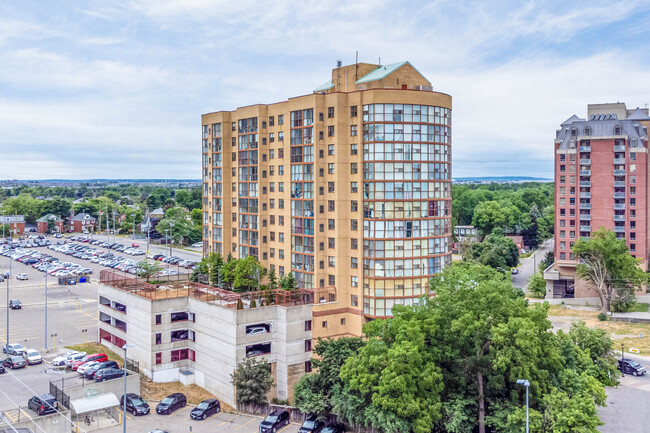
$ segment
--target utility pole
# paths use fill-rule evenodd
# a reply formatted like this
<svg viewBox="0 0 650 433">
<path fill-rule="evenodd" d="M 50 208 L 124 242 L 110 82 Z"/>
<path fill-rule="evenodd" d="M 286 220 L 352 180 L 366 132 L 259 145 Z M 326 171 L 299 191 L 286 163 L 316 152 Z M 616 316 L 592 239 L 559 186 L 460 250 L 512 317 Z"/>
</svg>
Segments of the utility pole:
<svg viewBox="0 0 650 433">
<path fill-rule="evenodd" d="M 48 318 L 47 314 L 48 302 L 48 290 L 47 281 L 48 273 L 46 270 L 45 275 L 45 315 L 44 320 L 45 318 L 44 327 L 44 347 L 46 351 L 47 349 L 47 332 Z"/>
<path fill-rule="evenodd" d="M 174 225 L 171 221 L 170 224 L 170 235 L 171 237 L 169 245 L 170 254 L 170 258 L 172 255 L 172 243 L 170 242 L 173 242 L 173 227 Z"/>
<path fill-rule="evenodd" d="M 149 253 L 150 237 L 151 225 L 150 221 L 150 217 L 148 209 L 148 205 L 146 208 L 147 224 L 147 246 L 146 250 L 147 254 Z"/>
<path fill-rule="evenodd" d="M 11 261 L 11 257 L 9 257 L 9 277 L 7 278 L 6 301 L 6 343 L 8 346 L 9 342 L 9 288 L 9 284 L 11 277 L 11 266 L 12 262 Z"/>
</svg>

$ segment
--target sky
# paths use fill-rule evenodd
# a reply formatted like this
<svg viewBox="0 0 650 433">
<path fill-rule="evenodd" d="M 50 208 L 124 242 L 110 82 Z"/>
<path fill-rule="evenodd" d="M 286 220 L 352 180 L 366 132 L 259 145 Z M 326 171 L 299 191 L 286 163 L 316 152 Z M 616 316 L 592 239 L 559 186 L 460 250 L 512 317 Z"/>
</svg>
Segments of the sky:
<svg viewBox="0 0 650 433">
<path fill-rule="evenodd" d="M 560 124 L 574 113 L 585 118 L 587 103 L 624 102 L 630 107 L 645 107 L 650 101 L 650 26 L 650 1 L 586 1 L 362 0 L 292 1 L 152 0 L 27 0 L 0 3 L 0 179 L 178 178 L 199 179 L 201 175 L 201 114 L 259 103 L 273 103 L 310 92 L 329 78 L 338 58 L 351 65 L 358 50 L 360 62 L 388 64 L 408 60 L 431 82 L 435 90 L 452 95 L 452 130 L 453 176 L 532 176 L 553 178 L 553 139 Z"/>
</svg>

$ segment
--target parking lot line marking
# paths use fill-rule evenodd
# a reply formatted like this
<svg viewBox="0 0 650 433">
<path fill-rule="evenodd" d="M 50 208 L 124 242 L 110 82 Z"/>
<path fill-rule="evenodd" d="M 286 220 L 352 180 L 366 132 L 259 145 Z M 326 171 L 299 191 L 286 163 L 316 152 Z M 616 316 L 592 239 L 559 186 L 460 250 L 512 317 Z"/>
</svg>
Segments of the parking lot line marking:
<svg viewBox="0 0 650 433">
<path fill-rule="evenodd" d="M 215 429 L 217 429 L 227 423 L 231 422 L 240 415 L 238 414 L 236 414 L 235 417 L 229 419 L 225 421 L 218 425 Z"/>
<path fill-rule="evenodd" d="M 189 408 L 189 406 L 186 406 L 184 407 L 177 412 L 175 413 L 179 413 Z"/>
<path fill-rule="evenodd" d="M 277 432 L 277 433 L 281 433 L 281 432 L 289 427 L 290 423 L 288 424 Z"/>
<path fill-rule="evenodd" d="M 257 419 L 258 418 L 253 418 L 251 419 L 245 423 L 240 426 L 234 429 L 237 430 L 238 430 L 249 424 L 251 422 Z"/>
</svg>

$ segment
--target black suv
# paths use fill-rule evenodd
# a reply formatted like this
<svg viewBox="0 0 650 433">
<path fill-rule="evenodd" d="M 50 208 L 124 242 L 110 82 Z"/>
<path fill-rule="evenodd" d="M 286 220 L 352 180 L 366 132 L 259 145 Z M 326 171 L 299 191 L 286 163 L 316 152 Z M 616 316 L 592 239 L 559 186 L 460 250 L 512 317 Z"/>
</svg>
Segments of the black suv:
<svg viewBox="0 0 650 433">
<path fill-rule="evenodd" d="M 126 410 L 130 412 L 135 416 L 140 415 L 147 415 L 150 411 L 150 407 L 143 398 L 136 394 L 132 393 L 126 393 Z M 122 396 L 120 400 L 120 408 L 124 408 L 124 396 Z"/>
<path fill-rule="evenodd" d="M 9 301 L 9 308 L 12 309 L 20 309 L 22 308 L 20 300 L 16 299 L 13 299 Z"/>
<path fill-rule="evenodd" d="M 49 394 L 43 394 L 41 395 L 32 397 L 28 402 L 28 407 L 36 412 L 40 415 L 48 414 L 57 412 L 58 403 L 53 395 Z"/>
<path fill-rule="evenodd" d="M 318 419 L 316 415 L 311 415 L 306 418 L 299 430 L 298 433 L 313 433 L 320 432 L 324 424 Z"/>
<path fill-rule="evenodd" d="M 108 368 L 120 368 L 116 361 L 108 360 L 107 361 L 103 361 L 88 368 L 84 372 L 84 376 L 88 379 L 93 379 L 97 371 Z"/>
<path fill-rule="evenodd" d="M 345 433 L 345 427 L 343 424 L 337 423 L 335 424 L 331 424 L 321 430 L 321 433 Z"/>
<path fill-rule="evenodd" d="M 168 396 L 159 403 L 156 408 L 156 412 L 159 414 L 169 414 L 178 409 L 186 405 L 186 396 L 181 393 L 173 393 Z"/>
<path fill-rule="evenodd" d="M 118 368 L 110 367 L 108 368 L 103 368 L 96 371 L 94 375 L 94 379 L 96 382 L 100 382 L 113 379 L 124 377 L 124 370 Z"/>
<path fill-rule="evenodd" d="M 205 419 L 209 416 L 216 413 L 220 412 L 220 404 L 219 400 L 215 399 L 207 399 L 198 404 L 190 413 L 190 417 L 194 419 Z"/>
<path fill-rule="evenodd" d="M 646 374 L 646 370 L 643 366 L 632 360 L 625 360 L 618 360 L 618 369 L 625 374 L 630 374 L 634 376 L 640 376 Z"/>
<path fill-rule="evenodd" d="M 260 433 L 275 433 L 281 428 L 289 424 L 290 418 L 289 412 L 285 410 L 273 410 L 260 424 L 259 429 Z"/>
</svg>

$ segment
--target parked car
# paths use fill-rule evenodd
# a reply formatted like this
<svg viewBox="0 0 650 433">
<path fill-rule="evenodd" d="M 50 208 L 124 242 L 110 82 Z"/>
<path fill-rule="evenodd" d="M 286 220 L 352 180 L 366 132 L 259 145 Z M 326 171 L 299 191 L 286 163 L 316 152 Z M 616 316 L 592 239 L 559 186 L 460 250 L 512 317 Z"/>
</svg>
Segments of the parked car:
<svg viewBox="0 0 650 433">
<path fill-rule="evenodd" d="M 57 412 L 58 407 L 58 403 L 53 395 L 49 394 L 44 394 L 32 397 L 28 402 L 28 407 L 36 412 L 40 415 L 48 414 Z"/>
<path fill-rule="evenodd" d="M 73 363 L 76 361 L 83 359 L 87 354 L 86 352 L 80 352 L 67 357 L 66 358 L 65 363 L 66 367 L 70 367 L 71 368 Z"/>
<path fill-rule="evenodd" d="M 173 393 L 168 396 L 159 403 L 156 408 L 156 412 L 159 414 L 169 414 L 178 409 L 186 405 L 186 396 L 181 393 Z"/>
<path fill-rule="evenodd" d="M 15 355 L 11 355 L 13 356 L 8 356 L 3 362 L 3 366 L 6 367 L 13 369 L 22 368 L 26 366 L 27 364 L 26 360 L 21 356 Z"/>
<path fill-rule="evenodd" d="M 78 366 L 78 367 L 76 371 L 81 375 L 84 376 L 86 372 L 89 368 L 91 368 L 97 364 L 99 363 L 96 361 L 90 361 Z"/>
<path fill-rule="evenodd" d="M 82 358 L 82 359 L 75 361 L 70 365 L 73 370 L 77 370 L 79 366 L 80 366 L 88 362 L 93 361 L 100 362 L 105 361 L 109 358 L 103 353 L 96 353 L 94 354 L 87 355 Z"/>
<path fill-rule="evenodd" d="M 69 352 L 68 352 L 63 355 L 57 357 L 52 360 L 52 365 L 55 366 L 65 366 L 66 364 L 66 359 L 67 359 L 73 355 L 77 354 L 79 352 L 73 351 Z"/>
<path fill-rule="evenodd" d="M 5 344 L 3 347 L 3 353 L 5 353 L 8 355 L 17 355 L 22 356 L 24 350 L 24 346 L 22 344 L 18 343 L 14 343 L 10 344 Z"/>
<path fill-rule="evenodd" d="M 204 420 L 209 416 L 213 414 L 217 413 L 221 411 L 220 404 L 219 400 L 215 399 L 208 399 L 199 403 L 190 413 L 190 417 L 194 419 L 199 419 Z"/>
<path fill-rule="evenodd" d="M 165 430 L 159 429 L 156 429 L 149 431 L 149 433 L 169 433 Z"/>
<path fill-rule="evenodd" d="M 132 393 L 126 393 L 126 410 L 130 412 L 135 416 L 140 415 L 145 415 L 150 412 L 150 408 L 146 401 L 140 396 L 136 394 Z M 120 399 L 120 408 L 124 408 L 124 395 Z"/>
<path fill-rule="evenodd" d="M 345 433 L 345 427 L 343 424 L 337 423 L 335 424 L 331 424 L 325 427 L 321 430 L 321 433 Z"/>
<path fill-rule="evenodd" d="M 622 372 L 626 374 L 630 374 L 634 376 L 640 376 L 646 374 L 646 369 L 641 365 L 635 361 L 626 359 L 627 360 L 618 360 L 618 369 Z"/>
<path fill-rule="evenodd" d="M 518 274 L 519 273 L 519 269 L 517 268 L 512 268 L 511 270 L 511 274 L 514 275 Z"/>
<path fill-rule="evenodd" d="M 260 433 L 275 433 L 281 428 L 289 424 L 290 420 L 290 416 L 288 411 L 279 409 L 271 412 L 264 420 L 260 422 Z"/>
<path fill-rule="evenodd" d="M 102 369 L 109 368 L 120 368 L 116 361 L 110 360 L 105 361 L 99 362 L 90 367 L 86 368 L 83 373 L 85 378 L 90 379 L 94 378 L 96 372 Z"/>
<path fill-rule="evenodd" d="M 3 365 L 0 362 L 0 374 L 2 374 L 6 372 L 6 371 Z"/>
<path fill-rule="evenodd" d="M 28 365 L 39 364 L 43 362 L 42 356 L 40 354 L 37 350 L 33 349 L 26 349 L 23 354 L 23 356 L 26 361 Z"/>
<path fill-rule="evenodd" d="M 269 331 L 266 327 L 262 326 L 254 326 L 246 329 L 246 335 L 255 335 L 259 334 L 268 333 Z"/>
<path fill-rule="evenodd" d="M 304 421 L 298 432 L 299 433 L 315 433 L 320 432 L 324 425 L 322 421 L 320 421 L 316 415 L 309 415 Z"/>
<path fill-rule="evenodd" d="M 12 309 L 22 309 L 22 306 L 20 300 L 16 299 L 13 299 L 9 301 L 9 308 Z"/>
<path fill-rule="evenodd" d="M 125 370 L 113 367 L 103 368 L 99 369 L 95 372 L 93 377 L 96 382 L 102 382 L 104 381 L 122 377 L 124 376 L 124 371 Z"/>
<path fill-rule="evenodd" d="M 195 248 L 199 248 L 203 246 L 203 243 L 202 242 L 198 242 L 191 245 L 191 246 Z"/>
<path fill-rule="evenodd" d="M 28 280 L 28 277 L 26 273 L 20 273 L 16 275 L 16 278 L 19 280 Z"/>
</svg>

